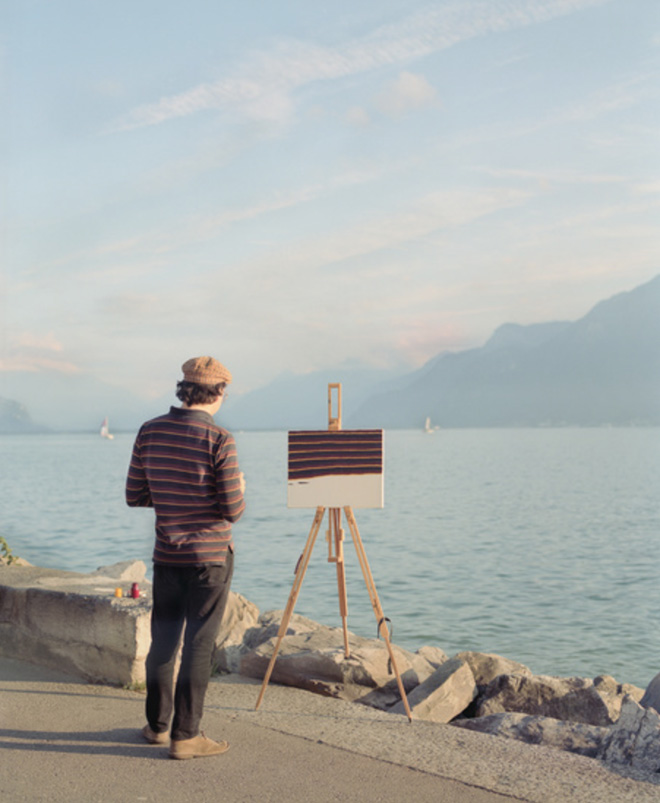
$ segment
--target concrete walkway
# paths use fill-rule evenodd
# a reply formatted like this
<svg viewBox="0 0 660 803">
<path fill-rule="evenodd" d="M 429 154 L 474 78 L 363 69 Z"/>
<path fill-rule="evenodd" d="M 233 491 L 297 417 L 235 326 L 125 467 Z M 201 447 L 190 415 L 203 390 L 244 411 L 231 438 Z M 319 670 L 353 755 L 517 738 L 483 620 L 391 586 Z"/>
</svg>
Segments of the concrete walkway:
<svg viewBox="0 0 660 803">
<path fill-rule="evenodd" d="M 260 683 L 232 676 L 214 680 L 209 689 L 203 726 L 208 736 L 228 739 L 232 748 L 223 756 L 182 762 L 169 760 L 166 749 L 141 742 L 138 732 L 144 723 L 144 694 L 137 692 L 92 684 L 26 663 L 0 657 L 0 799 L 5 803 L 48 801 L 52 803 L 127 803 L 131 801 L 189 801 L 193 803 L 246 802 L 414 801 L 418 803 L 502 803 L 513 800 L 540 803 L 592 803 L 660 801 L 660 779 L 624 777 L 590 759 L 441 725 L 413 721 L 360 706 L 270 684 L 258 713 L 254 709 Z"/>
</svg>

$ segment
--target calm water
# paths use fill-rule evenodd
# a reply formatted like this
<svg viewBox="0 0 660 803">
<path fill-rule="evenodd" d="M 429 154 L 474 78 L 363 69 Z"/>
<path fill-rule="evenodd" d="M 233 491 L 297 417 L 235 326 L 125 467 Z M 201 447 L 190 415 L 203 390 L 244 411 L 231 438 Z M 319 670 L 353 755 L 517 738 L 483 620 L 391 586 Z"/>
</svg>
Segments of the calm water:
<svg viewBox="0 0 660 803">
<path fill-rule="evenodd" d="M 644 687 L 660 669 L 660 554 L 660 429 L 533 429 L 525 430 L 447 430 L 428 435 L 412 431 L 386 432 L 385 509 L 355 511 L 384 612 L 393 621 L 393 642 L 413 650 L 427 643 L 442 647 L 449 655 L 465 648 L 497 653 L 525 663 L 536 673 L 593 676 L 603 672 Z M 94 435 L 0 436 L 0 483 L 3 491 L 0 530 L 16 554 L 41 566 L 86 571 L 121 560 L 142 559 L 149 565 L 153 538 L 153 512 L 124 507 L 123 487 L 133 436 L 118 434 L 111 443 Z M 240 460 L 248 483 L 248 512 L 235 528 L 237 563 L 233 587 L 264 610 L 283 608 L 292 586 L 295 564 L 309 534 L 314 511 L 286 509 L 286 432 L 236 434 Z M 335 569 L 328 563 L 324 521 L 295 611 L 330 625 L 340 625 Z M 350 629 L 363 636 L 376 637 L 376 623 L 347 529 L 347 576 Z"/>
</svg>

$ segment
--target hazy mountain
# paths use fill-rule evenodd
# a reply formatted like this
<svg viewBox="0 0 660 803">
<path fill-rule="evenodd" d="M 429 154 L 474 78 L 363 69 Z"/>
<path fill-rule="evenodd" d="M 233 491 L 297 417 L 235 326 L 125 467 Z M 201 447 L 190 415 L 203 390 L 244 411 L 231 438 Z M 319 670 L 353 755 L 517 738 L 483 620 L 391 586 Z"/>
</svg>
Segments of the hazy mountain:
<svg viewBox="0 0 660 803">
<path fill-rule="evenodd" d="M 222 420 L 231 429 L 326 429 L 328 422 L 328 383 L 342 383 L 342 416 L 344 420 L 354 412 L 370 394 L 396 386 L 404 371 L 382 371 L 349 362 L 334 369 L 321 370 L 302 375 L 290 373 L 283 374 L 267 385 L 235 399 L 230 393 L 228 400 L 222 411 Z M 333 414 L 336 413 L 336 395 L 333 399 Z"/>
<path fill-rule="evenodd" d="M 162 411 L 162 406 L 145 402 L 122 389 L 81 374 L 67 375 L 55 371 L 47 372 L 7 372 L 0 374 L 2 385 L 2 396 L 13 401 L 25 410 L 25 414 L 34 422 L 37 429 L 47 428 L 66 431 L 85 431 L 98 430 L 104 417 L 109 415 L 111 430 L 135 430 L 142 421 Z"/>
<path fill-rule="evenodd" d="M 121 389 L 84 375 L 66 375 L 56 372 L 8 372 L 1 374 L 3 396 L 7 397 L 7 412 L 1 420 L 0 432 L 43 431 L 46 427 L 62 431 L 98 431 L 104 416 L 109 416 L 111 431 L 135 432 L 144 421 L 167 411 L 172 404 L 180 404 L 174 394 L 175 380 L 172 384 L 172 394 L 149 403 Z M 368 395 L 385 387 L 403 373 L 380 371 L 353 363 L 348 363 L 340 367 L 303 375 L 284 374 L 264 387 L 241 396 L 231 392 L 218 420 L 231 429 L 269 429 L 326 428 L 328 419 L 327 402 L 327 384 L 339 381 L 342 385 L 343 416 L 355 409 Z M 21 410 L 26 423 L 19 425 L 16 410 Z"/>
<path fill-rule="evenodd" d="M 9 433 L 28 433 L 45 431 L 45 428 L 33 422 L 27 409 L 22 405 L 15 401 L 0 397 L 0 433 L 4 434 Z"/>
<path fill-rule="evenodd" d="M 344 427 L 421 428 L 428 415 L 434 424 L 447 427 L 466 426 L 613 425 L 642 424 L 660 425 L 660 275 L 646 284 L 598 304 L 577 322 L 552 322 L 524 326 L 508 323 L 499 327 L 483 347 L 461 352 L 440 354 L 414 373 L 379 371 L 351 362 L 335 368 L 302 375 L 284 374 L 264 387 L 240 396 L 231 393 L 219 419 L 231 429 L 323 429 L 328 426 L 327 384 L 341 382 Z M 106 414 L 114 431 L 136 431 L 141 423 L 178 403 L 173 394 L 153 402 L 146 402 L 121 389 L 87 376 L 46 373 L 1 373 L 0 431 L 71 430 L 97 430 Z"/>
<path fill-rule="evenodd" d="M 660 280 L 660 275 L 647 284 L 599 303 L 583 318 L 575 322 L 560 322 L 527 326 L 507 324 L 500 327 L 482 348 L 437 357 L 407 378 L 406 386 L 398 391 L 370 396 L 347 422 L 348 426 L 421 427 L 427 415 L 439 426 L 499 426 L 660 424 Z"/>
</svg>

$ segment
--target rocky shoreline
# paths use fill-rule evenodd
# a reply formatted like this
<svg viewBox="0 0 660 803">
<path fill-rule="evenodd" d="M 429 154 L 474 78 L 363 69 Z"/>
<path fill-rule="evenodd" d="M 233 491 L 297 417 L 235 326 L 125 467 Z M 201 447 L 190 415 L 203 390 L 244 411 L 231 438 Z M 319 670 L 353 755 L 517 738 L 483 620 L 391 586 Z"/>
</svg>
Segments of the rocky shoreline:
<svg viewBox="0 0 660 803">
<path fill-rule="evenodd" d="M 534 675 L 528 667 L 501 656 L 466 650 L 450 657 L 437 646 L 423 646 L 415 652 L 392 646 L 414 722 L 436 723 L 557 749 L 602 761 L 609 765 L 655 775 L 660 771 L 660 673 L 643 689 L 605 676 L 589 678 Z M 93 681 L 134 686 L 144 682 L 144 664 L 149 644 L 150 589 L 144 563 L 129 561 L 84 574 L 19 565 L 0 567 L 0 653 L 82 675 Z M 294 614 L 280 645 L 270 682 L 368 706 L 395 716 L 406 715 L 385 642 L 349 634 L 350 657 L 345 657 L 343 631 Z M 260 612 L 253 603 L 232 591 L 214 653 L 215 672 L 262 680 L 272 655 L 282 618 L 282 611 Z M 139 599 L 114 597 L 115 587 L 139 582 L 142 593 Z"/>
<path fill-rule="evenodd" d="M 449 657 L 439 647 L 425 646 L 413 653 L 393 645 L 396 660 L 414 719 L 440 723 L 534 744 L 539 744 L 651 773 L 660 772 L 660 674 L 653 679 L 646 690 L 616 680 L 610 676 L 589 678 L 534 675 L 528 667 L 498 655 L 468 651 Z M 404 708 L 389 662 L 389 655 L 384 641 L 349 635 L 350 657 L 344 655 L 343 631 L 293 614 L 281 644 L 270 681 L 404 715 Z M 240 594 L 233 593 L 217 644 L 215 662 L 218 672 L 234 673 L 262 680 L 275 645 L 282 616 L 281 610 L 262 613 Z"/>
</svg>

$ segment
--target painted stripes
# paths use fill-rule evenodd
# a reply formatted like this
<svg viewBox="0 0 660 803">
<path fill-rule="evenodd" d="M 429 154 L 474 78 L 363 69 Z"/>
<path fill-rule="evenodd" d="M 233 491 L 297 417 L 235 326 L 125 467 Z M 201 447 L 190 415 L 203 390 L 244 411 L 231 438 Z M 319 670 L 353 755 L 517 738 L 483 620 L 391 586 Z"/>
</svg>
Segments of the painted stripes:
<svg viewBox="0 0 660 803">
<path fill-rule="evenodd" d="M 295 481 L 325 476 L 338 476 L 364 474 L 383 474 L 383 430 L 340 430 L 338 431 L 292 431 L 288 433 L 288 481 Z"/>
</svg>

